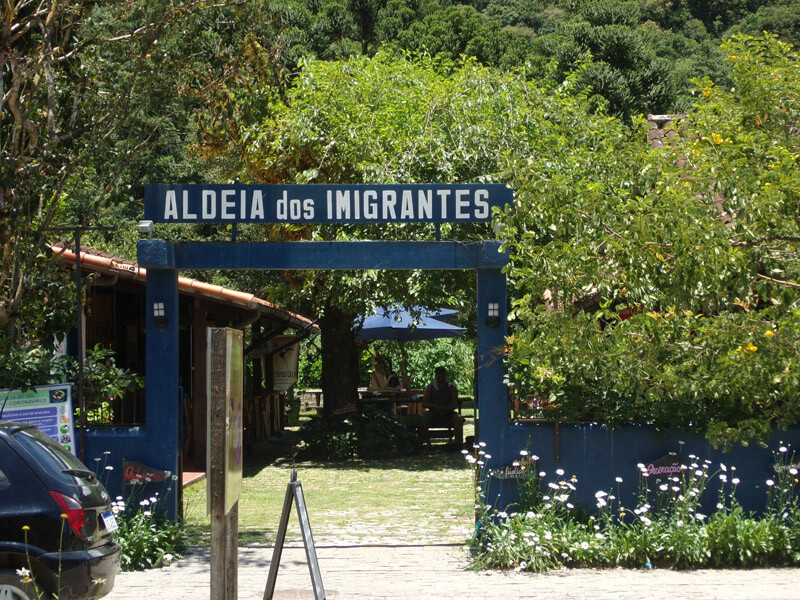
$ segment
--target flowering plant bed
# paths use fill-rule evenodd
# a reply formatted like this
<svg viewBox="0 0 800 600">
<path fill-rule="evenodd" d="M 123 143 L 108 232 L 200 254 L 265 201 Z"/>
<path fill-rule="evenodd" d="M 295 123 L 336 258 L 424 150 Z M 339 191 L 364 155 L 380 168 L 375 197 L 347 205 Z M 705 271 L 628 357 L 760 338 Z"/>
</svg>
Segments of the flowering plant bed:
<svg viewBox="0 0 800 600">
<path fill-rule="evenodd" d="M 492 507 L 484 498 L 485 480 L 495 474 L 486 470 L 485 463 L 490 457 L 483 446 L 477 445 L 474 453 L 466 453 L 466 459 L 476 466 L 479 525 L 471 542 L 475 565 L 480 568 L 502 568 L 540 572 L 567 567 L 609 567 L 698 569 L 707 568 L 798 566 L 800 562 L 800 516 L 798 512 L 798 458 L 787 445 L 781 445 L 775 453 L 775 476 L 765 481 L 766 509 L 758 514 L 745 511 L 737 502 L 736 495 L 739 484 L 735 466 L 702 461 L 692 454 L 676 471 L 654 474 L 640 463 L 638 500 L 633 507 L 623 506 L 619 500 L 623 479 L 619 476 L 609 489 L 596 491 L 592 514 L 570 502 L 579 482 L 560 468 L 551 476 L 535 467 L 539 457 L 522 450 L 519 461 L 519 503 L 512 510 L 502 511 Z"/>
</svg>

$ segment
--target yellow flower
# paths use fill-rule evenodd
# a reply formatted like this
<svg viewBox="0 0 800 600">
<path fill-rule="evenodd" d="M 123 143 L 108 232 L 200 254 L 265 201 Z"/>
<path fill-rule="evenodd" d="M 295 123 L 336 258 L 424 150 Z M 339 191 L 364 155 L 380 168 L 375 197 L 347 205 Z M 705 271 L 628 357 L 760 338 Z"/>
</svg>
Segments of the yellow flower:
<svg viewBox="0 0 800 600">
<path fill-rule="evenodd" d="M 772 336 L 774 335 L 774 331 L 772 330 L 766 330 L 765 332 L 765 336 Z"/>
<path fill-rule="evenodd" d="M 701 153 L 702 152 L 698 149 L 693 149 L 692 152 L 695 155 L 700 155 Z"/>
<path fill-rule="evenodd" d="M 26 525 L 25 524 L 22 528 L 23 531 L 27 531 L 30 530 L 30 527 Z"/>
<path fill-rule="evenodd" d="M 61 513 L 60 517 L 63 519 L 67 519 L 68 517 L 68 515 L 64 513 Z"/>
<path fill-rule="evenodd" d="M 711 88 L 709 87 L 704 87 L 702 91 L 704 97 L 706 97 L 710 96 L 711 92 Z"/>
<path fill-rule="evenodd" d="M 757 351 L 758 347 L 751 343 L 749 343 L 745 348 L 745 350 L 752 352 L 753 352 Z"/>
<path fill-rule="evenodd" d="M 730 58 L 731 62 L 736 62 L 738 59 L 739 58 L 735 55 L 732 55 Z"/>
<path fill-rule="evenodd" d="M 723 140 L 722 136 L 716 133 L 711 133 L 711 137 L 714 143 L 718 144 L 722 144 Z"/>
</svg>

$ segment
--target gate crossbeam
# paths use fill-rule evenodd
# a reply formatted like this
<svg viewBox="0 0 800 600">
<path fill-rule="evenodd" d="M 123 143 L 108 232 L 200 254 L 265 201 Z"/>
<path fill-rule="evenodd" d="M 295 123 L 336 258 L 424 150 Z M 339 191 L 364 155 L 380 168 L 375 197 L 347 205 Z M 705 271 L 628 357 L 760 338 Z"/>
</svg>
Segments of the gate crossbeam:
<svg viewBox="0 0 800 600">
<path fill-rule="evenodd" d="M 433 242 L 397 242 L 375 241 L 341 242 L 259 242 L 239 243 L 217 242 L 190 242 L 172 243 L 154 239 L 139 241 L 139 262 L 142 267 L 185 269 L 294 269 L 335 270 L 384 269 L 388 270 L 411 269 L 454 270 L 503 268 L 508 261 L 507 254 L 500 252 L 500 241 L 471 242 L 455 241 Z"/>
</svg>

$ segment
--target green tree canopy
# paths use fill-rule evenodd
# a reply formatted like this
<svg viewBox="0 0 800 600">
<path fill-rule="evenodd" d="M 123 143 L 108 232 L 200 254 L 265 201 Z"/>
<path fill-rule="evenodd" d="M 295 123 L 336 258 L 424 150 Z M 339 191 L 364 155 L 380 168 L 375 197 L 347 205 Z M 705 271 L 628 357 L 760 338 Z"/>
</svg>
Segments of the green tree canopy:
<svg viewBox="0 0 800 600">
<path fill-rule="evenodd" d="M 734 87 L 717 87 L 709 79 L 700 84 L 698 103 L 686 121 L 677 124 L 678 138 L 657 151 L 644 145 L 644 128 L 628 139 L 613 125 L 584 149 L 584 157 L 556 148 L 547 158 L 534 161 L 519 179 L 517 211 L 506 219 L 513 265 L 509 271 L 519 293 L 514 305 L 520 323 L 512 339 L 513 369 L 523 395 L 537 396 L 551 414 L 617 423 L 631 421 L 695 428 L 717 443 L 766 439 L 771 424 L 788 425 L 800 420 L 798 346 L 800 290 L 800 231 L 797 117 L 800 106 L 800 64 L 797 53 L 771 36 L 759 39 L 741 37 L 726 43 L 724 49 L 734 67 Z"/>
</svg>

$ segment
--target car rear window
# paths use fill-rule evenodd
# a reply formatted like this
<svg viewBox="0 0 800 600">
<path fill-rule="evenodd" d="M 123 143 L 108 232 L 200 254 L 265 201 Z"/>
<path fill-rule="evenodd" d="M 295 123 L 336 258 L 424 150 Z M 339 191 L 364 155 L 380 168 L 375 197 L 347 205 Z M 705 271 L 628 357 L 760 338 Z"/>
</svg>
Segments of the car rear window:
<svg viewBox="0 0 800 600">
<path fill-rule="evenodd" d="M 51 472 L 61 473 L 64 478 L 74 483 L 76 475 L 63 472 L 69 470 L 86 471 L 86 467 L 79 460 L 50 438 L 38 430 L 33 428 L 19 430 L 14 433 L 14 438 L 42 467 Z"/>
</svg>

